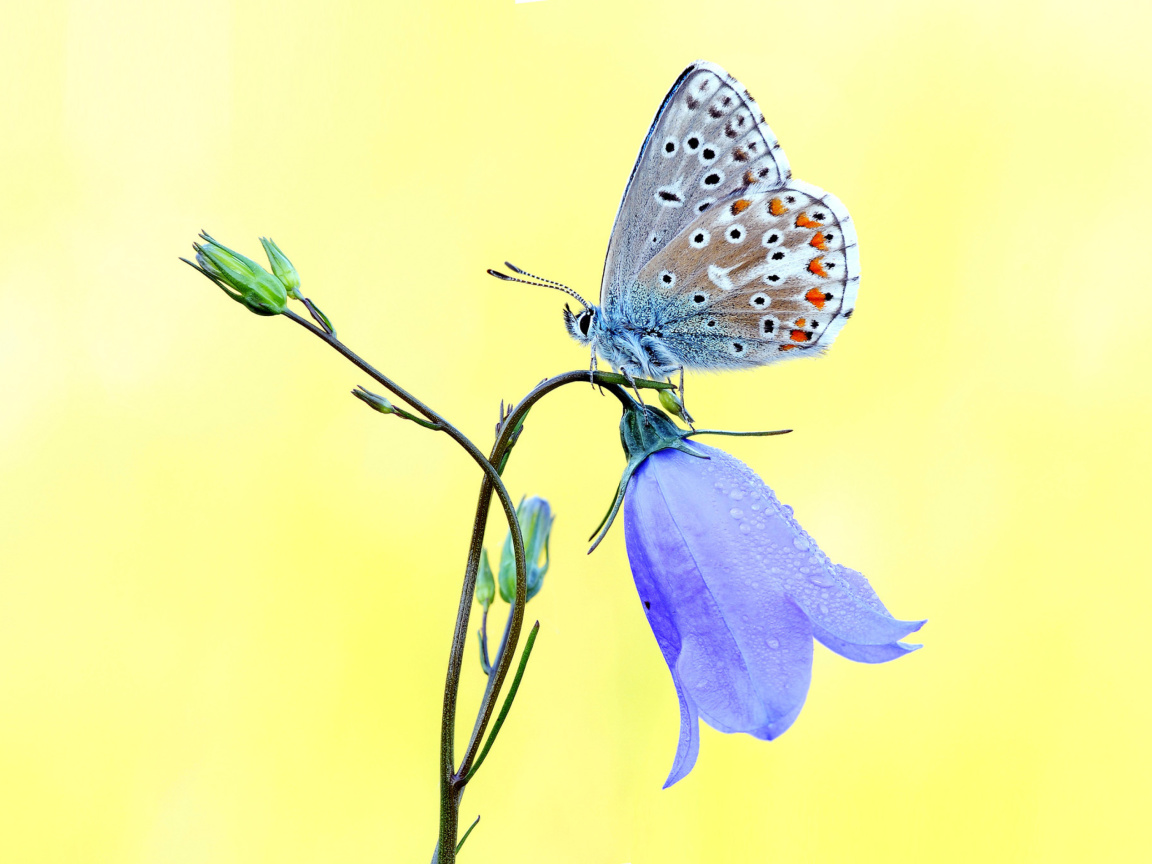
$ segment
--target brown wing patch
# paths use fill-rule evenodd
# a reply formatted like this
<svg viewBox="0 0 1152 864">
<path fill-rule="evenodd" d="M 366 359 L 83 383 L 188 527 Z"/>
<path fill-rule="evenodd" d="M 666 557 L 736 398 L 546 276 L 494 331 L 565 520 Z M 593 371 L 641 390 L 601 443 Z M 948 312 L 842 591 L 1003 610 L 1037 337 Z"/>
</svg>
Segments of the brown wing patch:
<svg viewBox="0 0 1152 864">
<path fill-rule="evenodd" d="M 675 272 L 675 290 L 660 293 L 655 302 L 660 314 L 670 322 L 664 329 L 696 332 L 702 316 L 708 316 L 698 332 L 716 332 L 748 340 L 751 351 L 756 344 L 811 351 L 828 345 L 851 310 L 858 273 L 854 231 L 836 214 L 844 208 L 824 192 L 801 183 L 764 193 L 743 190 L 697 217 L 641 271 L 639 283 L 647 286 L 661 270 Z M 708 295 L 705 304 L 690 300 L 697 291 Z M 702 246 L 696 238 L 710 238 Z"/>
</svg>

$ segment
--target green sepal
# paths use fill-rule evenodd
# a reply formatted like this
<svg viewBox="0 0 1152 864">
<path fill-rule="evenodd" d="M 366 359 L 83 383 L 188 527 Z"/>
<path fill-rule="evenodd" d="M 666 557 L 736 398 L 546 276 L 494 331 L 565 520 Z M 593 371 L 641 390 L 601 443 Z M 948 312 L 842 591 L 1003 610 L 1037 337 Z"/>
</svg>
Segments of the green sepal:
<svg viewBox="0 0 1152 864">
<path fill-rule="evenodd" d="M 629 404 L 625 408 L 620 424 L 621 443 L 628 460 L 608 511 L 589 539 L 591 543 L 589 554 L 597 547 L 609 530 L 622 504 L 630 480 L 643 461 L 656 452 L 666 449 L 676 449 L 694 456 L 707 459 L 707 455 L 695 449 L 685 440 L 694 435 L 711 434 L 738 436 L 768 436 L 788 433 L 792 430 L 779 430 L 759 432 L 730 432 L 722 430 L 685 430 L 679 427 L 660 409 L 640 404 L 629 397 Z M 663 397 L 666 391 L 661 390 L 659 395 Z"/>
<path fill-rule="evenodd" d="M 192 244 L 196 253 L 196 262 L 183 260 L 208 278 L 232 299 L 244 305 L 255 314 L 270 316 L 281 314 L 287 306 L 287 290 L 280 280 L 251 259 L 220 244 L 203 231 L 199 237 L 205 242 Z"/>
</svg>

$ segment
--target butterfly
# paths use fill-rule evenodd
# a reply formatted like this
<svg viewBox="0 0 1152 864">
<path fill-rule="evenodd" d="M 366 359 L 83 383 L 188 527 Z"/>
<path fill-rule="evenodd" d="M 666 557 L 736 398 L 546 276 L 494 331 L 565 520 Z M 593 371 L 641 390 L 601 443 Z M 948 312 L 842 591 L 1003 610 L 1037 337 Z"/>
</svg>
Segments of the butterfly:
<svg viewBox="0 0 1152 864">
<path fill-rule="evenodd" d="M 573 290 L 551 280 L 540 280 L 573 296 L 584 308 L 575 313 L 566 305 L 563 316 L 570 336 L 591 349 L 594 369 L 597 355 L 627 377 L 663 378 L 685 370 L 724 370 L 758 366 L 826 351 L 854 310 L 860 273 L 856 234 L 846 208 L 834 195 L 792 178 L 787 158 L 747 89 L 718 65 L 698 60 L 682 72 L 662 102 L 640 150 L 620 204 L 606 254 L 599 305 L 589 303 Z"/>
</svg>

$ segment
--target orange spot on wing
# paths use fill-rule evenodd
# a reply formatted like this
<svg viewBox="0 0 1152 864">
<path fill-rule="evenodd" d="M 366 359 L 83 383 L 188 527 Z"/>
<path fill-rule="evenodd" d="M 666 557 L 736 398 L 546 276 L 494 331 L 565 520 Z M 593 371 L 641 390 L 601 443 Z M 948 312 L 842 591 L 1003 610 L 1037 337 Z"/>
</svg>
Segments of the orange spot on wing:
<svg viewBox="0 0 1152 864">
<path fill-rule="evenodd" d="M 809 245 L 820 250 L 825 251 L 827 250 L 824 234 L 818 231 L 809 242 Z"/>
<path fill-rule="evenodd" d="M 822 258 L 825 256 L 817 256 L 808 263 L 807 270 L 815 275 L 825 278 L 827 278 L 828 274 L 824 268 L 822 262 Z"/>
<path fill-rule="evenodd" d="M 815 288 L 811 288 L 805 296 L 805 299 L 819 309 L 822 309 L 826 301 L 825 293 Z"/>
<path fill-rule="evenodd" d="M 793 345 L 780 345 L 778 349 L 779 351 L 783 351 L 792 350 L 796 349 L 799 346 Z"/>
<path fill-rule="evenodd" d="M 795 320 L 795 326 L 801 328 L 805 326 L 807 322 L 805 318 L 800 318 Z"/>
<path fill-rule="evenodd" d="M 795 222 L 795 227 L 806 228 L 822 228 L 821 223 L 808 218 L 806 214 L 802 212 L 797 218 Z"/>
<path fill-rule="evenodd" d="M 785 206 L 779 197 L 771 199 L 769 206 L 769 213 L 774 216 L 780 216 L 789 211 Z"/>
<path fill-rule="evenodd" d="M 793 342 L 804 342 L 811 338 L 812 333 L 802 330 L 795 329 L 790 331 L 790 337 Z"/>
<path fill-rule="evenodd" d="M 747 199 L 740 199 L 731 204 L 731 211 L 732 215 L 738 215 L 749 207 L 752 203 Z"/>
<path fill-rule="evenodd" d="M 759 182 L 757 178 L 752 170 L 747 170 L 743 177 L 744 182 L 746 185 L 750 185 L 754 183 Z"/>
</svg>

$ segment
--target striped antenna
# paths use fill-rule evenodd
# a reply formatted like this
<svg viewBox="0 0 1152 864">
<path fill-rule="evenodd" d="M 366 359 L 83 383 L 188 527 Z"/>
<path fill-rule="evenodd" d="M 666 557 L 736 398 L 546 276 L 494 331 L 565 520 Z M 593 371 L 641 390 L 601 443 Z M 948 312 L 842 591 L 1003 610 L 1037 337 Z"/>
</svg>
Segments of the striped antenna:
<svg viewBox="0 0 1152 864">
<path fill-rule="evenodd" d="M 517 278 L 492 269 L 487 270 L 488 274 L 505 281 L 511 281 L 538 287 L 552 288 L 563 292 L 574 298 L 586 308 L 591 308 L 591 304 L 584 300 L 579 294 L 569 287 L 556 281 L 537 276 L 521 269 L 506 261 L 504 265 L 517 274 L 528 277 L 532 280 Z"/>
</svg>

